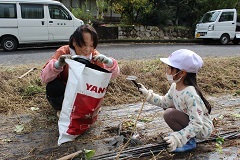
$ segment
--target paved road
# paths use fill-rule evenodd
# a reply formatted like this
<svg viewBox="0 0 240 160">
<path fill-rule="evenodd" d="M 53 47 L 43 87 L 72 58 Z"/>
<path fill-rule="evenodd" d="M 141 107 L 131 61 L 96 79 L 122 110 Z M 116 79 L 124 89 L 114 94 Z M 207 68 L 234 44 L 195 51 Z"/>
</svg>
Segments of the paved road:
<svg viewBox="0 0 240 160">
<path fill-rule="evenodd" d="M 240 45 L 231 45 L 233 44 L 225 45 L 214 45 L 192 44 L 160 44 L 156 43 L 148 44 L 127 44 L 121 43 L 123 44 L 99 44 L 97 48 L 100 52 L 108 56 L 111 56 L 118 60 L 149 59 L 153 59 L 161 57 L 166 57 L 172 52 L 178 49 L 183 48 L 191 49 L 203 57 L 215 57 L 234 56 L 238 56 L 240 59 Z M 59 46 L 55 47 L 39 48 L 24 48 L 14 52 L 4 52 L 0 49 L 0 64 L 5 65 L 21 64 L 30 63 L 43 63 L 48 60 L 51 56 Z"/>
</svg>

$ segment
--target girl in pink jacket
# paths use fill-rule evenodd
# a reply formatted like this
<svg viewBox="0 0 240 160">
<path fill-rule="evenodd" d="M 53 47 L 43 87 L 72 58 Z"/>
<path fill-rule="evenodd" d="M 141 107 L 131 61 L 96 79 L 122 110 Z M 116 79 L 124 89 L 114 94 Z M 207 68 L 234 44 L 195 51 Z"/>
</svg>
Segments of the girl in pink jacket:
<svg viewBox="0 0 240 160">
<path fill-rule="evenodd" d="M 68 66 L 65 61 L 66 58 L 70 58 L 77 57 L 84 59 L 105 69 L 112 72 L 112 78 L 116 78 L 119 75 L 120 71 L 118 63 L 114 58 L 108 57 L 104 55 L 99 53 L 96 49 L 98 42 L 98 37 L 97 33 L 93 27 L 87 24 L 79 27 L 74 32 L 70 37 L 69 41 L 69 45 L 67 45 L 60 47 L 44 66 L 41 73 L 41 78 L 42 82 L 46 84 L 46 95 L 47 99 L 54 109 L 60 111 L 62 107 L 64 96 L 65 89 L 68 78 Z"/>
</svg>

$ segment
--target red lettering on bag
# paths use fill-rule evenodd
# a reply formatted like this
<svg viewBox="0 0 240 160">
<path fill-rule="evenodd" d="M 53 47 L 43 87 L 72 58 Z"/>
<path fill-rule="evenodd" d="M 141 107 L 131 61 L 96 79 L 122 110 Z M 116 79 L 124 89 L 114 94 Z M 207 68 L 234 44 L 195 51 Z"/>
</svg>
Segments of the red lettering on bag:
<svg viewBox="0 0 240 160">
<path fill-rule="evenodd" d="M 93 86 L 91 85 L 90 85 L 87 83 L 86 82 L 87 90 L 88 90 Z"/>
<path fill-rule="evenodd" d="M 100 87 L 99 86 L 98 93 L 104 93 L 106 88 L 102 88 Z"/>
<path fill-rule="evenodd" d="M 104 93 L 106 89 L 106 88 L 99 87 L 91 85 L 87 83 L 86 84 L 87 90 L 92 91 L 96 93 Z"/>
<path fill-rule="evenodd" d="M 95 91 L 93 92 L 97 93 L 97 86 L 93 86 L 90 91 Z"/>
</svg>

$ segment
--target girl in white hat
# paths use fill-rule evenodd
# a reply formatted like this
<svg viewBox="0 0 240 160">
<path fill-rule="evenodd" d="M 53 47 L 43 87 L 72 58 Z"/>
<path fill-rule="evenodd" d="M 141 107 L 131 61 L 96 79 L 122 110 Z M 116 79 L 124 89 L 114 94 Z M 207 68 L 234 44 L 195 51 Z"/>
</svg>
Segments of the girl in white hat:
<svg viewBox="0 0 240 160">
<path fill-rule="evenodd" d="M 214 129 L 213 124 L 210 115 L 211 110 L 211 106 L 209 102 L 205 99 L 197 84 L 196 77 L 197 72 L 199 71 L 203 64 L 202 58 L 194 52 L 190 50 L 185 49 L 181 49 L 174 52 L 167 58 L 159 58 L 162 62 L 168 65 L 166 71 L 166 75 L 169 82 L 172 83 L 170 88 L 167 94 L 163 96 L 156 94 L 151 90 L 146 89 L 141 83 L 139 90 L 146 98 L 149 103 L 162 107 L 164 111 L 163 117 L 166 122 L 173 131 L 170 135 L 163 139 L 168 143 L 168 150 L 171 152 L 183 152 L 192 150 L 196 148 L 196 144 L 195 137 L 199 139 L 203 139 L 209 137 Z"/>
</svg>

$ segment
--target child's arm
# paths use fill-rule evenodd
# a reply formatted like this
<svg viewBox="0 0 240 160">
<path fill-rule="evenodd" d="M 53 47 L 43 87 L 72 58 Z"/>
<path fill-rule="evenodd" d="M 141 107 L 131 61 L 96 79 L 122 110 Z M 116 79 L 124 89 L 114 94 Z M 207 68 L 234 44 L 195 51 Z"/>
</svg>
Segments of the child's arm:
<svg viewBox="0 0 240 160">
<path fill-rule="evenodd" d="M 58 69 L 54 67 L 55 62 L 58 60 L 55 59 L 53 59 L 49 61 L 44 67 L 41 72 L 41 78 L 42 82 L 46 84 L 51 81 L 55 79 L 60 72 L 62 72 L 63 68 L 61 67 Z"/>
<path fill-rule="evenodd" d="M 115 79 L 120 73 L 120 69 L 118 65 L 118 61 L 111 57 L 108 57 L 100 53 L 96 50 L 95 50 L 93 54 L 93 60 L 99 62 L 103 63 L 103 68 L 107 70 L 112 73 L 112 77 L 110 78 Z"/>
<path fill-rule="evenodd" d="M 109 57 L 112 59 L 113 63 L 114 64 L 110 67 L 109 67 L 104 64 L 104 69 L 105 69 L 111 72 L 112 73 L 112 77 L 110 78 L 115 79 L 120 73 L 120 69 L 118 65 L 118 61 L 113 58 Z"/>
<path fill-rule="evenodd" d="M 61 66 L 64 64 L 59 64 L 58 60 L 61 55 L 63 55 L 69 52 L 68 47 L 69 46 L 63 46 L 59 48 L 50 59 L 44 66 L 41 72 L 40 79 L 41 77 L 42 82 L 46 84 L 51 81 L 55 79 L 58 75 L 59 73 L 63 71 L 63 67 Z M 57 63 L 57 68 L 56 66 Z M 65 59 L 64 60 L 65 62 Z"/>
<path fill-rule="evenodd" d="M 142 93 L 146 98 L 147 102 L 148 102 L 154 105 L 159 106 L 165 109 L 170 107 L 173 106 L 173 102 L 172 99 L 170 92 L 172 90 L 168 90 L 170 91 L 164 96 L 161 96 L 157 94 L 153 93 L 153 91 L 151 90 L 147 90 L 143 85 L 139 83 L 142 86 L 139 89 L 140 93 L 141 91 Z"/>
</svg>

